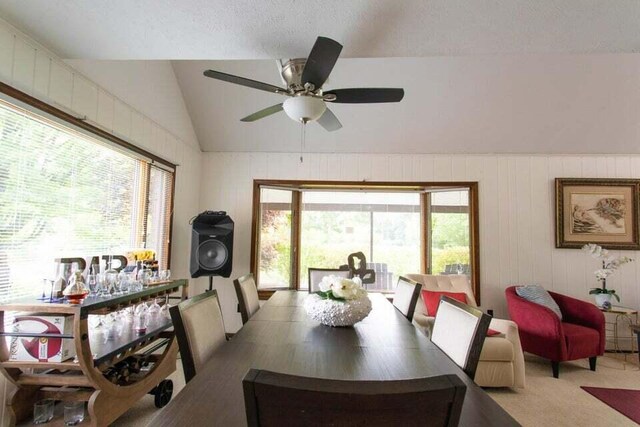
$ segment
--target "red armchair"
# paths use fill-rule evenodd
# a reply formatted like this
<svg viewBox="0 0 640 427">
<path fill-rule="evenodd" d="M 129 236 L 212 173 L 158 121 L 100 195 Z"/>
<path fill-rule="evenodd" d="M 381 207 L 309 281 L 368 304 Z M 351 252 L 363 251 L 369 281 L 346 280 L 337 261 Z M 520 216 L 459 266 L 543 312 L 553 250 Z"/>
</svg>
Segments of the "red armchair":
<svg viewBox="0 0 640 427">
<path fill-rule="evenodd" d="M 595 371 L 597 356 L 603 355 L 605 346 L 605 325 L 603 313 L 593 304 L 553 292 L 549 292 L 560 308 L 563 317 L 562 322 L 553 311 L 543 306 L 524 299 L 517 295 L 515 291 L 515 285 L 505 289 L 507 304 L 511 319 L 517 324 L 523 350 L 551 360 L 553 375 L 557 379 L 559 375 L 559 362 L 585 358 L 589 358 L 591 371 Z"/>
</svg>

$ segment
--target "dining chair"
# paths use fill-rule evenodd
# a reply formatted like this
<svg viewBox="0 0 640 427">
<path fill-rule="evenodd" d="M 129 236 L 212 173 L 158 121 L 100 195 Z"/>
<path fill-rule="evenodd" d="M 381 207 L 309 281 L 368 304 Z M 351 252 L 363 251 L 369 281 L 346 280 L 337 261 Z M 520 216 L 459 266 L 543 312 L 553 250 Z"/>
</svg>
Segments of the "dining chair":
<svg viewBox="0 0 640 427">
<path fill-rule="evenodd" d="M 395 292 L 393 299 L 393 305 L 407 318 L 409 322 L 412 322 L 416 304 L 420 296 L 421 284 L 405 277 L 399 277 Z"/>
<path fill-rule="evenodd" d="M 476 370 L 491 318 L 480 310 L 446 296 L 442 296 L 436 315 L 430 340 L 438 347 L 472 379 L 474 379 Z"/>
<path fill-rule="evenodd" d="M 216 290 L 212 290 L 196 296 L 182 302 L 175 306 L 170 307 L 170 313 L 179 347 L 184 371 L 185 382 L 189 382 L 202 368 L 212 355 L 226 340 L 225 331 L 221 309 Z"/>
<path fill-rule="evenodd" d="M 247 274 L 233 281 L 239 305 L 238 308 L 242 318 L 242 323 L 245 324 L 260 308 L 257 288 L 253 274 Z"/>
<path fill-rule="evenodd" d="M 309 288 L 310 293 L 319 291 L 319 285 L 324 277 L 330 275 L 342 277 L 346 278 L 350 278 L 351 273 L 350 270 L 341 269 L 319 268 L 308 268 Z"/>
<path fill-rule="evenodd" d="M 364 425 L 371 427 L 397 425 L 415 426 L 429 425 L 458 426 L 466 389 L 465 384 L 455 375 L 445 375 L 394 381 L 353 381 L 322 379 L 296 376 L 262 370 L 250 369 L 243 381 L 246 414 L 248 427 L 295 426 L 356 426 Z"/>
</svg>

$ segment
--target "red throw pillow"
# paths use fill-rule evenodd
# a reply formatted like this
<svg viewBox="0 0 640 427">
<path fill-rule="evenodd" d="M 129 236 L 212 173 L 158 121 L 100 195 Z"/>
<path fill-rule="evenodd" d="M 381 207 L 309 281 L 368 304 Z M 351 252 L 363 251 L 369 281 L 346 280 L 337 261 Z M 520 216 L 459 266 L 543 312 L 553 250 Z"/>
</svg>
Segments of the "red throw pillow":
<svg viewBox="0 0 640 427">
<path fill-rule="evenodd" d="M 449 292 L 439 291 L 434 291 L 422 290 L 422 296 L 428 316 L 435 317 L 439 306 L 441 296 L 444 295 L 461 302 L 467 305 L 467 295 L 464 293 Z"/>
<path fill-rule="evenodd" d="M 497 331 L 489 328 L 487 331 L 487 336 L 491 337 L 492 336 L 500 335 L 502 333 L 499 331 Z"/>
</svg>

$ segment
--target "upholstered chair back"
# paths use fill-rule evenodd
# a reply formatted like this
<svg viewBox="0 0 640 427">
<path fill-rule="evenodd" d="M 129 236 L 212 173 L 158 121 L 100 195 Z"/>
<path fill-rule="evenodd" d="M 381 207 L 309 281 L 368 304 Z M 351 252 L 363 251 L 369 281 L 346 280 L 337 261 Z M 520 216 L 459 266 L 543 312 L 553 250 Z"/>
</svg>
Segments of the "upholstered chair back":
<svg viewBox="0 0 640 427">
<path fill-rule="evenodd" d="M 443 296 L 440 301 L 431 336 L 431 340 L 468 374 L 471 379 L 475 378 L 475 373 L 491 318 L 478 309 L 447 297 Z"/>
<path fill-rule="evenodd" d="M 185 378 L 187 382 L 200 371 L 215 351 L 226 341 L 226 337 L 222 314 L 216 290 L 193 297 L 170 308 L 171 318 L 175 328 L 183 364 Z"/>
<path fill-rule="evenodd" d="M 257 288 L 254 277 L 251 273 L 234 280 L 234 285 L 239 304 L 239 310 L 241 314 L 243 324 L 247 322 L 260 308 Z"/>
<path fill-rule="evenodd" d="M 415 309 L 419 296 L 420 289 L 421 287 L 419 283 L 407 278 L 401 277 L 398 280 L 393 299 L 393 305 L 411 322 L 413 319 Z"/>
</svg>

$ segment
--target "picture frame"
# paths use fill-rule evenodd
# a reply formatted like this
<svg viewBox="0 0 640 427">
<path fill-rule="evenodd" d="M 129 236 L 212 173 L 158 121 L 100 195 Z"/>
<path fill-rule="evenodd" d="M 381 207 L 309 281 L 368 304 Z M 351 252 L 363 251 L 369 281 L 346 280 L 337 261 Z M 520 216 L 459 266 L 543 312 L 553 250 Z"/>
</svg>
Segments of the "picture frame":
<svg viewBox="0 0 640 427">
<path fill-rule="evenodd" d="M 594 178 L 555 178 L 555 185 L 556 204 L 555 208 L 556 218 L 556 248 L 578 249 L 588 243 L 598 244 L 604 248 L 618 250 L 640 250 L 640 236 L 638 224 L 638 216 L 640 209 L 640 179 Z"/>
</svg>

